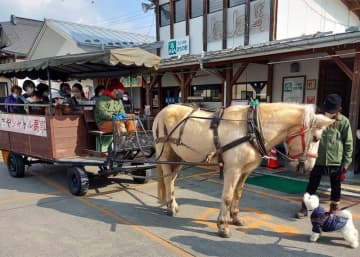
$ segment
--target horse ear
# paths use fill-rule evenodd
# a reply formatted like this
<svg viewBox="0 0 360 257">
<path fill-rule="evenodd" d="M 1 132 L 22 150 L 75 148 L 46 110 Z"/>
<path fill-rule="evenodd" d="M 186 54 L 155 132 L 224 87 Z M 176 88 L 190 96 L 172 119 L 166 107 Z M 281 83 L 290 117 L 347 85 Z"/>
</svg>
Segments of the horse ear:
<svg viewBox="0 0 360 257">
<path fill-rule="evenodd" d="M 323 129 L 330 125 L 334 123 L 336 121 L 333 119 L 331 119 L 327 117 L 326 116 L 321 114 L 317 114 L 316 117 L 316 126 L 321 128 Z"/>
</svg>

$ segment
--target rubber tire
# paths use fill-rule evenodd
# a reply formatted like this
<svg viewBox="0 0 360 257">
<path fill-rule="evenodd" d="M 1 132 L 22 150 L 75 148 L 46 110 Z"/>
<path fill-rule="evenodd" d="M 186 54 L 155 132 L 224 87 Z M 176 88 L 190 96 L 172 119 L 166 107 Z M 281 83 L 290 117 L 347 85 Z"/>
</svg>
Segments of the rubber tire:
<svg viewBox="0 0 360 257">
<path fill-rule="evenodd" d="M 78 196 L 82 196 L 86 194 L 88 190 L 89 186 L 89 179 L 87 174 L 83 167 L 72 167 L 68 169 L 67 175 L 68 181 L 68 185 L 70 192 L 74 195 Z"/>
<path fill-rule="evenodd" d="M 25 176 L 25 161 L 23 157 L 19 154 L 13 153 L 15 152 L 10 152 L 8 158 L 8 163 L 7 163 L 9 174 L 13 177 L 21 178 Z"/>
<path fill-rule="evenodd" d="M 146 169 L 142 170 L 138 170 L 132 171 L 132 175 L 137 176 L 146 176 Z M 133 177 L 133 181 L 138 184 L 144 184 L 148 182 L 146 178 L 139 178 Z"/>
</svg>

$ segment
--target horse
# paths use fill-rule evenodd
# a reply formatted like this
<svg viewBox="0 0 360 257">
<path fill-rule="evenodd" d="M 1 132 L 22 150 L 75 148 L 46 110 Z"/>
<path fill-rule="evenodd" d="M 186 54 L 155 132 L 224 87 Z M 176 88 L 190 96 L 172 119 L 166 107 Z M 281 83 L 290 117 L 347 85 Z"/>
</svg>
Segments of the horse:
<svg viewBox="0 0 360 257">
<path fill-rule="evenodd" d="M 174 183 L 178 173 L 182 168 L 181 162 L 194 163 L 207 163 L 211 164 L 218 163 L 223 172 L 224 179 L 221 202 L 221 207 L 217 221 L 218 233 L 221 237 L 230 237 L 231 233 L 229 227 L 229 216 L 233 225 L 240 226 L 245 223 L 240 216 L 240 202 L 245 181 L 254 169 L 260 165 L 262 159 L 271 148 L 283 142 L 287 142 L 287 156 L 295 166 L 301 162 L 304 172 L 310 171 L 315 164 L 319 142 L 323 130 L 334 121 L 321 114 L 315 114 L 315 106 L 298 104 L 282 103 L 261 103 L 258 107 L 237 105 L 223 109 L 222 114 L 215 117 L 213 112 L 178 104 L 170 105 L 162 109 L 156 116 L 154 120 L 152 130 L 155 142 L 158 180 L 158 197 L 162 207 L 166 205 L 168 215 L 175 216 L 179 209 L 174 193 Z M 254 143 L 254 133 L 262 143 Z M 217 125 L 215 131 L 213 128 L 214 120 Z M 254 119 L 249 113 L 254 110 L 250 113 L 256 114 Z M 249 124 L 256 125 L 249 128 Z M 249 130 L 253 134 L 249 136 Z M 263 151 L 259 146 L 263 145 Z"/>
</svg>

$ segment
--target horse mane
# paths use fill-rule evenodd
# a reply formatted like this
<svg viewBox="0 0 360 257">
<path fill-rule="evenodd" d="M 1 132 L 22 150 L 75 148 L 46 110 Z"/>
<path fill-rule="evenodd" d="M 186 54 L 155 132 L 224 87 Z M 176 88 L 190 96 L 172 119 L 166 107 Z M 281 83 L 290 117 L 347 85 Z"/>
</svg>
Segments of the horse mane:
<svg viewBox="0 0 360 257">
<path fill-rule="evenodd" d="M 304 126 L 305 128 L 309 128 L 311 127 L 311 123 L 314 117 L 315 113 L 315 105 L 311 104 L 305 104 L 304 107 Z"/>
</svg>

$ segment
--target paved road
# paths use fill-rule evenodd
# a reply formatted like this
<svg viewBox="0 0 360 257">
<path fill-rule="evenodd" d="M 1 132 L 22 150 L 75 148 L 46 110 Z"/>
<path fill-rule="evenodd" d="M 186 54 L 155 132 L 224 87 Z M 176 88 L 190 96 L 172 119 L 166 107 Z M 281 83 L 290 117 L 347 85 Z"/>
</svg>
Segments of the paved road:
<svg viewBox="0 0 360 257">
<path fill-rule="evenodd" d="M 151 182 L 144 185 L 135 185 L 127 176 L 120 176 L 110 179 L 92 179 L 92 187 L 86 197 L 79 198 L 69 194 L 66 185 L 65 168 L 46 165 L 34 165 L 25 178 L 16 179 L 9 176 L 5 166 L 0 165 L 0 256 L 18 257 L 25 256 L 88 256 L 260 256 L 317 256 L 359 256 L 359 250 L 349 249 L 339 233 L 325 234 L 317 244 L 307 242 L 311 226 L 308 220 L 298 220 L 291 218 L 298 208 L 301 195 L 289 195 L 248 185 L 242 199 L 242 213 L 247 222 L 246 226 L 240 228 L 232 227 L 232 239 L 219 238 L 216 234 L 216 222 L 222 185 L 220 180 L 215 176 L 205 180 L 206 176 L 199 170 L 187 170 L 183 178 L 177 181 L 176 195 L 181 209 L 177 217 L 168 217 L 158 206 L 156 195 L 156 183 Z M 352 208 L 357 228 L 360 229 L 360 207 Z M 348 198 L 343 202 L 344 206 L 357 199 Z"/>
</svg>

